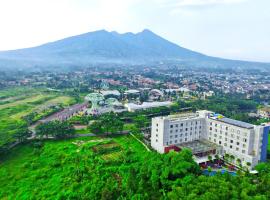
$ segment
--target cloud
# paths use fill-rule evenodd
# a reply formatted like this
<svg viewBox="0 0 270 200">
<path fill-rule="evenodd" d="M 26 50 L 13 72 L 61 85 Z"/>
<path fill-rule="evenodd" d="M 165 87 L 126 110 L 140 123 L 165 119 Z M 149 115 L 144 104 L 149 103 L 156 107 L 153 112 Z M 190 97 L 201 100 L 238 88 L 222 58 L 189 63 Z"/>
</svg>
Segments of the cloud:
<svg viewBox="0 0 270 200">
<path fill-rule="evenodd" d="M 208 8 L 215 6 L 222 5 L 229 5 L 241 3 L 246 1 L 248 0 L 158 0 L 161 6 L 164 7 L 168 8 L 170 9 L 169 14 L 171 15 L 175 15 L 179 14 L 189 16 L 194 15 L 194 11 L 198 11 L 199 9 Z"/>
<path fill-rule="evenodd" d="M 247 0 L 158 0 L 165 6 L 178 8 L 181 7 L 194 7 L 209 6 L 218 5 L 231 4 L 240 3 L 245 1 Z"/>
</svg>

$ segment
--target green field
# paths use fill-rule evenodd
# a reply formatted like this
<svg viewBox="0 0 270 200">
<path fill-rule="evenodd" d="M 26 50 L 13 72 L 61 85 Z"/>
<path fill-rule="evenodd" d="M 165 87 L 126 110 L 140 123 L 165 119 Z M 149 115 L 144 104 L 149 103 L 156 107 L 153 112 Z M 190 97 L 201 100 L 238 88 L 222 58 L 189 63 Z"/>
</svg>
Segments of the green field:
<svg viewBox="0 0 270 200">
<path fill-rule="evenodd" d="M 76 192 L 76 197 L 83 195 L 90 196 L 95 193 L 90 189 L 95 186 L 97 191 L 102 189 L 103 178 L 98 179 L 98 174 L 102 172 L 102 176 L 107 173 L 106 177 L 114 174 L 116 177 L 118 173 L 118 168 L 124 161 L 125 157 L 123 156 L 128 149 L 132 150 L 133 154 L 138 158 L 142 159 L 146 151 L 140 143 L 130 136 L 120 136 L 112 138 L 89 137 L 59 141 L 46 141 L 42 147 L 34 147 L 34 145 L 28 144 L 15 147 L 10 154 L 0 160 L 0 199 L 65 199 Z M 80 177 L 80 173 L 84 173 L 89 172 Z"/>
<path fill-rule="evenodd" d="M 13 135 L 18 132 L 19 129 L 26 126 L 26 122 L 22 118 L 32 112 L 37 112 L 39 117 L 45 116 L 48 112 L 45 107 L 52 105 L 60 104 L 64 106 L 75 103 L 74 98 L 61 94 L 62 93 L 49 92 L 42 88 L 33 88 L 23 87 L 21 88 L 16 88 L 4 90 L 0 90 L 0 100 L 1 98 L 0 107 L 0 148 L 4 144 L 14 141 Z"/>
</svg>

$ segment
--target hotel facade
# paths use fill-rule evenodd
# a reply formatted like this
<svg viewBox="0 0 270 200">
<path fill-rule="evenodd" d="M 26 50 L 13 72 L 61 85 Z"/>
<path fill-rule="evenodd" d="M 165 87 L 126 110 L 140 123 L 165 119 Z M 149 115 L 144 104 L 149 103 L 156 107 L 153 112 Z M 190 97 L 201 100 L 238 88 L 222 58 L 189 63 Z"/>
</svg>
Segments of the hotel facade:
<svg viewBox="0 0 270 200">
<path fill-rule="evenodd" d="M 215 155 L 224 156 L 227 154 L 231 155 L 235 158 L 231 162 L 235 163 L 240 162 L 244 165 L 250 164 L 251 169 L 260 162 L 266 161 L 269 126 L 265 125 L 256 126 L 251 124 L 227 118 L 221 115 L 214 113 L 210 111 L 202 110 L 195 113 L 188 113 L 163 117 L 158 117 L 152 118 L 151 141 L 151 147 L 161 153 L 165 153 L 171 150 L 180 150 L 183 148 L 190 148 L 195 156 L 198 158 L 206 157 L 209 155 Z"/>
</svg>

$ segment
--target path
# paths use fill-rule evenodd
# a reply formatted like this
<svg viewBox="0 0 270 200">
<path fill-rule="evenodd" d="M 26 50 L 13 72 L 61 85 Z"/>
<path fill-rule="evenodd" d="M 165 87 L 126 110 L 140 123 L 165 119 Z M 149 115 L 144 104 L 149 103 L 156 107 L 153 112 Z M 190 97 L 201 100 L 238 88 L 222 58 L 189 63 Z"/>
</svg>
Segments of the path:
<svg viewBox="0 0 270 200">
<path fill-rule="evenodd" d="M 130 133 L 131 137 L 132 136 L 144 146 L 147 150 L 148 151 L 150 152 L 151 151 L 146 144 L 145 144 L 134 135 L 135 134 Z"/>
</svg>

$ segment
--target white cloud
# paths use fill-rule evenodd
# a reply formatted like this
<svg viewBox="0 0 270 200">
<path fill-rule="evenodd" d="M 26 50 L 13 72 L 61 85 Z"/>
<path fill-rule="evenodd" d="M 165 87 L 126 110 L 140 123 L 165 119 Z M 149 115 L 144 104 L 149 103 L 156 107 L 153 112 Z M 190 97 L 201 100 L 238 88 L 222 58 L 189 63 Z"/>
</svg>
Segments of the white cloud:
<svg viewBox="0 0 270 200">
<path fill-rule="evenodd" d="M 205 6 L 218 5 L 231 4 L 240 3 L 245 1 L 247 0 L 159 0 L 160 3 L 164 5 L 163 6 L 173 7 L 177 8 L 178 7 L 192 7 Z"/>
</svg>

